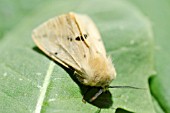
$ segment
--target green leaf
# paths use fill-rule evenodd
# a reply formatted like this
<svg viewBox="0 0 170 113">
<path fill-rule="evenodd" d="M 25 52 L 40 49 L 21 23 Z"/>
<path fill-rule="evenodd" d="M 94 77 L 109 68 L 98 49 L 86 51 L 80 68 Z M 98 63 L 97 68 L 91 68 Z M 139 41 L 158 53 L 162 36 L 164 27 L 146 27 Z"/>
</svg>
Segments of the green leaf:
<svg viewBox="0 0 170 113">
<path fill-rule="evenodd" d="M 10 30 L 15 26 L 21 21 L 22 21 L 25 16 L 30 14 L 29 13 L 33 10 L 37 8 L 35 7 L 39 4 L 46 4 L 47 1 L 42 2 L 41 0 L 28 0 L 30 1 L 24 0 L 1 0 L 0 3 L 0 14 L 1 18 L 0 19 L 1 23 L 0 28 L 0 39 L 2 38 L 4 34 Z M 49 0 L 48 1 L 49 3 Z"/>
<path fill-rule="evenodd" d="M 170 80 L 169 72 L 170 68 L 170 48 L 169 44 L 170 40 L 170 32 L 169 34 L 170 24 L 169 22 L 170 18 L 170 12 L 169 14 L 170 6 L 170 1 L 168 0 L 164 0 L 160 1 L 150 0 L 145 2 L 140 0 L 129 0 L 129 1 L 134 3 L 147 17 L 150 21 L 152 23 L 155 40 L 155 60 L 156 64 L 157 76 L 152 77 L 150 80 L 150 85 L 152 94 L 156 100 L 159 105 L 160 106 L 157 108 L 154 109 L 160 109 L 158 108 L 160 107 L 164 112 L 169 113 L 170 111 L 170 92 L 169 88 L 170 84 L 169 80 Z"/>
<path fill-rule="evenodd" d="M 48 4 L 39 6 L 36 11 L 27 18 L 4 38 L 0 43 L 0 51 L 4 54 L 0 54 L 0 97 L 3 101 L 0 101 L 0 112 L 5 113 L 13 112 L 18 113 L 24 113 L 36 111 L 36 113 L 40 112 L 45 113 L 61 112 L 64 113 L 81 113 L 79 112 L 87 113 L 91 112 L 112 113 L 132 112 L 145 113 L 155 113 L 153 106 L 152 99 L 149 89 L 148 78 L 154 74 L 153 43 L 152 29 L 150 23 L 144 15 L 136 8 L 124 1 L 115 1 L 109 0 L 106 2 L 102 0 L 84 1 L 64 1 L 56 1 L 48 2 Z M 110 91 L 103 94 L 95 101 L 92 103 L 81 103 L 82 95 L 87 87 L 83 86 L 76 82 L 76 81 L 70 72 L 67 73 L 65 70 L 58 65 L 54 63 L 37 49 L 31 38 L 32 29 L 49 18 L 65 13 L 70 11 L 73 11 L 79 13 L 87 14 L 93 19 L 100 31 L 108 54 L 111 55 L 117 71 L 117 78 L 113 81 L 111 85 L 128 85 L 137 87 L 146 88 L 146 90 L 124 89 L 110 89 Z M 86 94 L 90 96 L 98 89 L 94 88 L 95 89 Z M 102 108 L 101 111 L 98 107 Z M 97 3 L 97 5 L 93 5 Z"/>
</svg>

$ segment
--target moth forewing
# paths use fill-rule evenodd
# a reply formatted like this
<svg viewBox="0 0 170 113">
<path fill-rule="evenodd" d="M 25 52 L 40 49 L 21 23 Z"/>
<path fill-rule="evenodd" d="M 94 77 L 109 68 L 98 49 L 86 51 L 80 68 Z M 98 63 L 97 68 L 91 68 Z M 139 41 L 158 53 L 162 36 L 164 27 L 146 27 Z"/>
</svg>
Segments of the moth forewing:
<svg viewBox="0 0 170 113">
<path fill-rule="evenodd" d="M 61 15 L 63 16 L 53 18 L 49 20 L 35 29 L 34 29 L 32 38 L 39 48 L 46 54 L 54 60 L 55 60 L 63 65 L 68 67 L 70 66 L 76 69 L 76 70 L 80 70 L 80 66 L 73 57 L 73 49 L 75 49 L 76 48 L 70 49 L 69 49 L 71 44 L 70 43 L 68 39 L 70 38 L 71 39 L 70 37 L 74 37 L 72 32 L 72 34 L 71 35 L 71 30 L 67 30 L 70 29 L 65 27 L 69 25 L 66 19 L 68 15 Z M 63 32 L 65 33 L 62 33 Z"/>
<path fill-rule="evenodd" d="M 116 73 L 113 65 L 110 58 L 107 57 L 105 49 L 99 33 L 95 25 L 91 19 L 88 16 L 74 13 L 67 13 L 69 14 L 62 15 L 51 19 L 46 22 L 38 27 L 33 31 L 33 35 L 32 37 L 37 46 L 46 54 L 54 60 L 68 68 L 70 67 L 74 68 L 77 72 L 76 76 L 77 76 L 78 80 L 83 84 L 91 86 L 104 87 L 109 85 L 112 80 L 116 77 Z"/>
<path fill-rule="evenodd" d="M 76 20 L 79 25 L 79 26 L 81 30 L 82 34 L 86 34 L 87 36 L 86 40 L 85 40 L 90 46 L 90 47 L 94 49 L 98 52 L 103 53 L 101 54 L 106 55 L 105 47 L 104 46 L 99 32 L 96 26 L 92 20 L 86 15 L 78 15 L 78 13 L 75 17 Z"/>
<path fill-rule="evenodd" d="M 32 37 L 34 41 L 39 48 L 41 50 L 48 56 L 54 60 L 55 61 L 56 61 L 67 68 L 69 68 L 67 64 L 66 64 L 62 61 L 49 52 L 44 48 L 43 49 L 43 45 L 42 47 L 41 45 L 35 37 L 37 36 L 35 36 L 36 32 L 37 31 L 33 31 Z"/>
</svg>

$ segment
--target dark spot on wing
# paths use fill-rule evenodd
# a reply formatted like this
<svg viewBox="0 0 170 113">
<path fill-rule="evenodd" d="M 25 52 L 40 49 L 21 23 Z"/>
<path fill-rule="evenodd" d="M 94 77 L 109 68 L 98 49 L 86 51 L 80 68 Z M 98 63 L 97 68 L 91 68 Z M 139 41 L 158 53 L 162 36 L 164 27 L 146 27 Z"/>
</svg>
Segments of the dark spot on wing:
<svg viewBox="0 0 170 113">
<path fill-rule="evenodd" d="M 81 40 L 84 41 L 83 35 L 82 37 L 81 35 Z"/>
<path fill-rule="evenodd" d="M 84 34 L 84 38 L 86 39 L 87 38 L 87 34 Z"/>
<path fill-rule="evenodd" d="M 80 37 L 79 36 L 75 38 L 75 40 L 80 41 Z"/>
<path fill-rule="evenodd" d="M 71 37 L 67 37 L 67 40 L 72 41 L 72 38 Z"/>
<path fill-rule="evenodd" d="M 84 54 L 84 58 L 86 58 L 86 54 Z"/>
<path fill-rule="evenodd" d="M 57 55 L 59 53 L 56 52 L 53 54 Z"/>
<path fill-rule="evenodd" d="M 86 39 L 87 38 L 87 34 L 84 34 L 83 36 L 78 36 L 75 38 L 75 40 L 80 41 L 81 40 L 84 41 L 84 39 Z M 84 37 L 83 37 L 84 36 Z"/>
</svg>

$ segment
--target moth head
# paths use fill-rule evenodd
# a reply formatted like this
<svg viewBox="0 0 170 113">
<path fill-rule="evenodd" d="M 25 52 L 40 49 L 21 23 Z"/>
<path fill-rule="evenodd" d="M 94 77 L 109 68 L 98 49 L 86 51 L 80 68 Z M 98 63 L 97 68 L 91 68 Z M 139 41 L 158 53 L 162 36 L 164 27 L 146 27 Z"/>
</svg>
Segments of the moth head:
<svg viewBox="0 0 170 113">
<path fill-rule="evenodd" d="M 91 102 L 93 101 L 104 92 L 110 88 L 122 88 L 135 89 L 144 89 L 146 88 L 141 88 L 130 86 L 107 86 L 104 88 L 100 88 L 99 91 L 88 101 Z M 84 98 L 83 101 L 85 101 Z"/>
<path fill-rule="evenodd" d="M 84 79 L 83 80 L 83 84 L 91 86 L 102 87 L 104 87 L 109 86 L 109 85 L 116 76 L 116 72 L 111 60 L 109 56 L 109 58 L 101 56 L 95 56 L 97 57 L 90 58 L 89 61 L 89 67 L 86 68 L 85 71 L 87 77 Z"/>
</svg>

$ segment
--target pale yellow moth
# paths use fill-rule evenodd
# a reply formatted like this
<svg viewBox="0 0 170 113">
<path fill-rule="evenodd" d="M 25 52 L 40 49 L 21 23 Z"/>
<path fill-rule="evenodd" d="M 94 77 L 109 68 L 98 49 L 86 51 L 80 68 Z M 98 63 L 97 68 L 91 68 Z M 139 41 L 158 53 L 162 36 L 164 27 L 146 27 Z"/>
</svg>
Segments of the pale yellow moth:
<svg viewBox="0 0 170 113">
<path fill-rule="evenodd" d="M 91 101 L 95 99 L 103 92 L 109 87 L 109 85 L 112 81 L 112 80 L 116 78 L 116 72 L 111 60 L 111 58 L 106 55 L 106 51 L 104 46 L 100 35 L 95 25 L 91 19 L 87 16 L 71 12 L 67 14 L 52 18 L 35 29 L 33 31 L 32 37 L 37 46 L 46 54 L 51 58 L 64 66 L 68 68 L 72 67 L 74 69 L 75 73 L 76 74 L 74 74 L 77 78 L 82 84 L 90 86 L 101 87 L 101 90 L 93 97 Z M 113 85 L 112 88 L 114 87 Z"/>
</svg>

